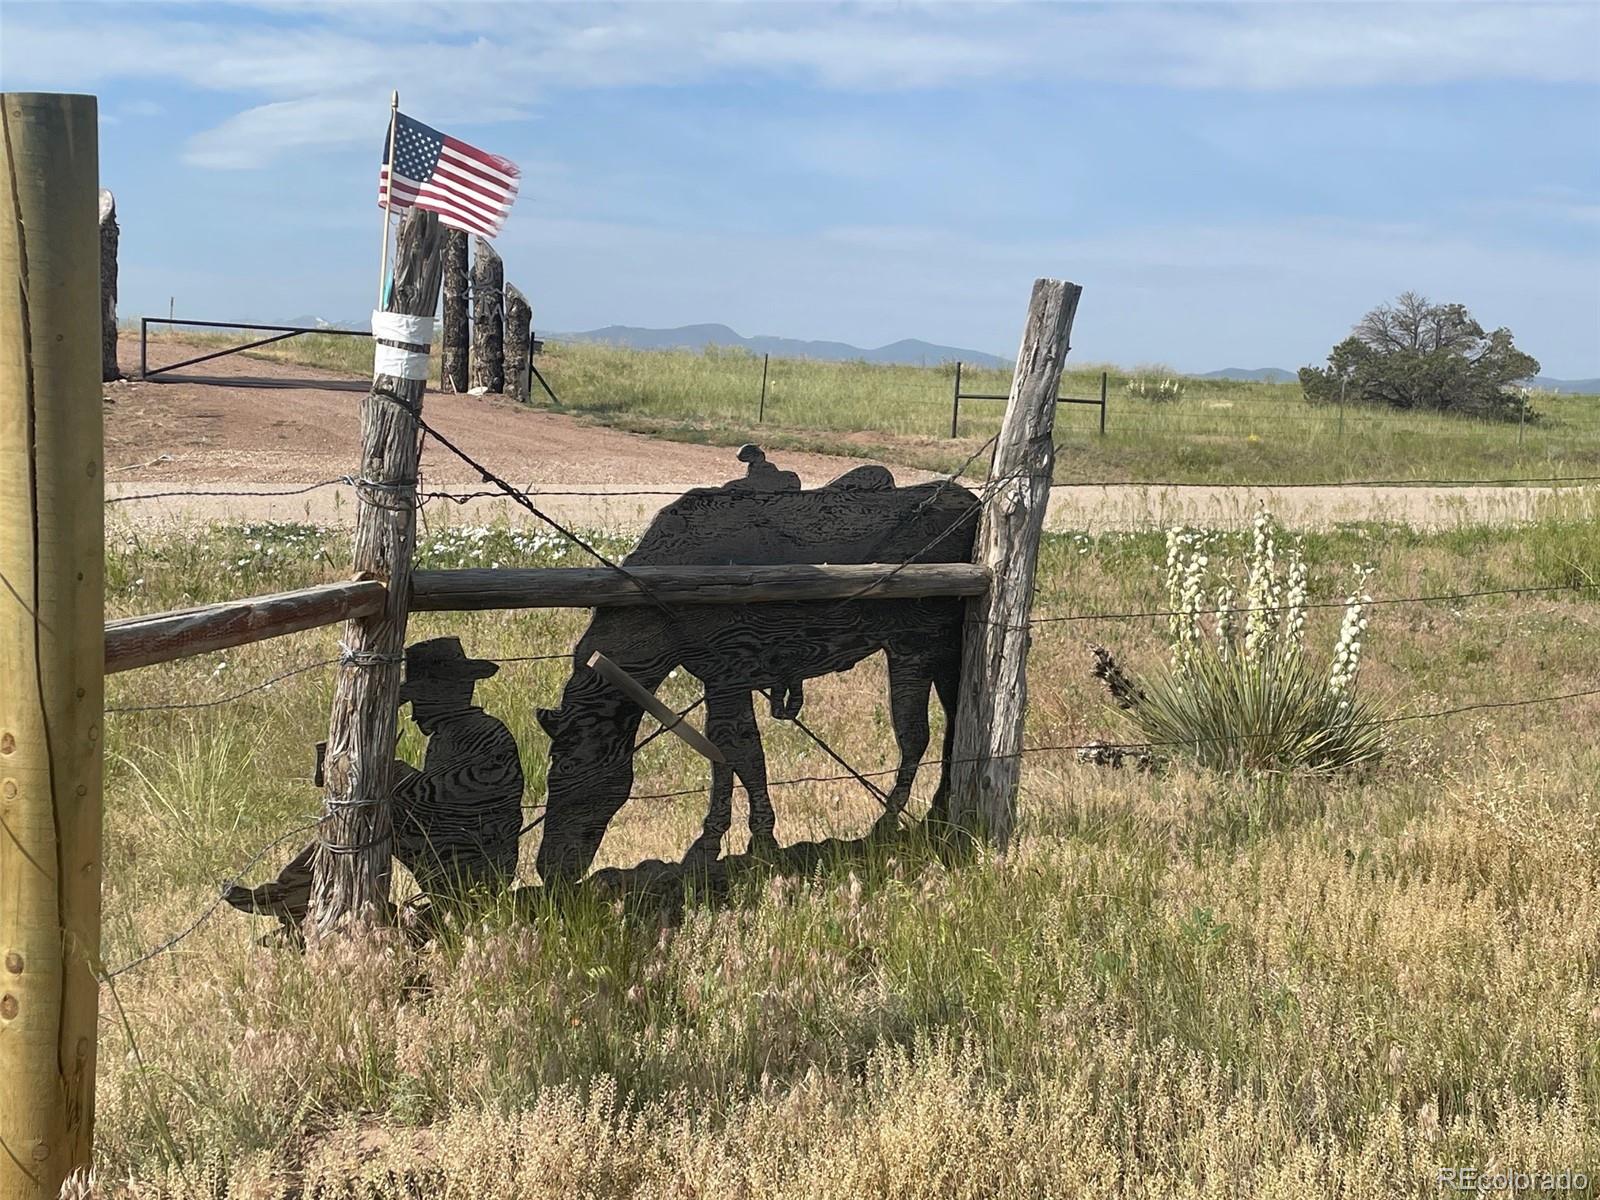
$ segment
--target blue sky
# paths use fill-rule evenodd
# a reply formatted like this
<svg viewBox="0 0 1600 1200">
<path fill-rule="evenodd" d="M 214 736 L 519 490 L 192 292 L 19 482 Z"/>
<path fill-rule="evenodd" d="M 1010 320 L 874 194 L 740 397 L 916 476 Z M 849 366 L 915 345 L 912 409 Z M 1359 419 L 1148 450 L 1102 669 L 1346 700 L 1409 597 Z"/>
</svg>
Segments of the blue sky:
<svg viewBox="0 0 1600 1200">
<path fill-rule="evenodd" d="M 1551 376 L 1600 376 L 1600 5 L 1479 4 L 695 4 L 96 4 L 7 1 L 0 9 L 0 70 L 6 89 L 94 91 L 101 99 L 103 183 L 116 190 L 123 227 L 122 311 L 214 317 L 360 316 L 371 306 L 378 242 L 375 178 L 392 86 L 409 114 L 520 163 L 523 192 L 498 245 L 543 330 L 724 321 L 742 332 L 879 344 L 907 336 L 1012 355 L 1032 278 L 1059 275 L 1085 285 L 1073 343 L 1079 361 L 1168 362 L 1183 370 L 1318 362 L 1365 309 L 1408 288 L 1468 304 L 1485 325 L 1508 325 Z"/>
</svg>

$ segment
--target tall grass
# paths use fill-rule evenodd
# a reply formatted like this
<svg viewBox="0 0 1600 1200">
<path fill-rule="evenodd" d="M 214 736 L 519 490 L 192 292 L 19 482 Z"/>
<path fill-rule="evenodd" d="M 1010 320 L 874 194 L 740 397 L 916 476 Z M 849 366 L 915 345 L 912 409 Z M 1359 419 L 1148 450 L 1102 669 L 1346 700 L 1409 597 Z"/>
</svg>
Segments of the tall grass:
<svg viewBox="0 0 1600 1200">
<path fill-rule="evenodd" d="M 168 954 L 117 980 L 138 1060 L 108 999 L 102 1036 L 98 1155 L 102 1193 L 145 1197 L 630 1196 L 915 1197 L 1159 1196 L 1434 1197 L 1442 1164 L 1557 1170 L 1600 1162 L 1600 707 L 1574 702 L 1403 726 L 1385 761 L 1351 778 L 1288 777 L 1267 810 L 1245 782 L 1178 763 L 1158 777 L 1083 768 L 1059 752 L 1025 758 L 1020 832 L 1009 852 L 950 867 L 914 839 L 826 863 L 808 879 L 757 879 L 666 922 L 595 899 L 566 910 L 489 907 L 422 948 L 397 939 L 334 943 L 307 957 L 254 945 L 265 925 L 226 910 Z M 332 675 L 314 671 L 217 709 L 108 715 L 105 959 L 116 965 L 187 924 L 243 859 L 317 809 L 310 747 L 325 731 Z M 1578 593 L 1386 609 L 1381 649 L 1362 661 L 1362 687 L 1395 713 L 1585 687 L 1600 646 L 1600 601 Z M 273 588 L 319 579 L 349 558 L 338 534 L 221 529 L 113 541 L 114 616 L 240 589 L 238 558 L 269 561 Z M 1373 562 L 1372 592 L 1391 596 L 1525 583 L 1539 526 L 1427 534 L 1366 525 L 1306 537 L 1309 595 L 1342 594 L 1351 562 Z M 1046 536 L 1037 587 L 1040 613 L 1165 609 L 1161 535 Z M 110 705 L 210 699 L 332 650 L 331 630 L 110 677 Z M 1072 624 L 1040 625 L 1031 652 L 1028 745 L 1081 742 L 1107 732 Z M 874 663 L 808 687 L 807 722 L 864 769 L 892 761 L 884 672 Z M 410 636 L 458 633 L 469 653 L 501 656 L 570 650 L 583 613 L 416 614 Z M 531 713 L 560 692 L 563 663 L 509 664 L 479 692 L 522 745 L 531 804 L 542 798 L 546 746 Z M 700 795 L 625 806 L 600 850 L 603 865 L 681 855 L 705 811 Z M 865 831 L 878 806 L 849 782 L 796 784 L 775 793 L 782 841 Z M 551 551 L 506 531 L 456 529 L 430 538 L 439 561 L 552 562 Z M 703 763 L 665 737 L 640 755 L 638 792 L 704 786 Z M 789 727 L 763 723 L 773 778 L 835 774 Z M 1118 652 L 1136 670 L 1154 670 L 1171 652 L 1159 622 L 1118 623 Z M 1342 614 L 1311 610 L 1307 641 L 1331 645 Z M 1545 534 L 1557 554 L 1582 535 L 1573 521 Z M 680 677 L 667 698 L 687 703 L 694 685 Z"/>
</svg>

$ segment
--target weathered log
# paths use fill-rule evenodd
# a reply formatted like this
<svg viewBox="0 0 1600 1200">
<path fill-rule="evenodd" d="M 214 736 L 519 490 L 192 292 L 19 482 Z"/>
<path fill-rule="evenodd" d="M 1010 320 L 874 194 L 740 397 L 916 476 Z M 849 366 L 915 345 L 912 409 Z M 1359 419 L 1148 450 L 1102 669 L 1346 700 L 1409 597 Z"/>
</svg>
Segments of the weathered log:
<svg viewBox="0 0 1600 1200">
<path fill-rule="evenodd" d="M 443 247 L 443 304 L 441 346 L 443 379 L 442 390 L 459 394 L 467 392 L 469 385 L 468 256 L 467 234 L 460 229 L 446 228 L 442 231 Z"/>
<path fill-rule="evenodd" d="M 110 190 L 101 188 L 99 192 L 100 271 L 100 288 L 102 319 L 102 382 L 110 382 L 121 378 L 117 355 L 117 339 L 118 335 L 116 309 L 118 278 L 118 266 L 117 262 L 119 234 L 114 195 Z"/>
<path fill-rule="evenodd" d="M 988 587 L 989 570 L 975 563 L 916 563 L 897 568 L 894 564 L 733 566 L 631 566 L 627 569 L 651 590 L 648 596 L 626 577 L 608 568 L 488 568 L 414 571 L 411 578 L 411 609 L 415 611 L 464 611 L 522 608 L 641 606 L 664 600 L 674 604 L 717 605 L 863 599 L 903 599 L 945 596 L 981 596 Z"/>
<path fill-rule="evenodd" d="M 991 488 L 979 520 L 973 558 L 991 570 L 992 584 L 986 595 L 968 600 L 951 777 L 950 816 L 953 824 L 988 837 L 1003 849 L 1014 825 L 1027 690 L 1028 621 L 1042 527 L 1053 471 L 1052 433 L 1058 386 L 1081 288 L 1068 282 L 1040 278 L 1034 286 L 1011 389 L 990 472 Z"/>
<path fill-rule="evenodd" d="M 474 238 L 474 260 L 472 270 L 473 308 L 472 351 L 471 375 L 473 387 L 482 388 L 491 393 L 501 393 L 504 389 L 504 277 L 502 260 L 486 239 Z"/>
<path fill-rule="evenodd" d="M 528 403 L 532 352 L 531 343 L 531 307 L 523 294 L 513 285 L 506 283 L 505 288 L 505 395 L 523 403 Z"/>
<path fill-rule="evenodd" d="M 315 868 L 311 924 L 324 935 L 346 920 L 376 921 L 388 912 L 391 840 L 390 777 L 397 737 L 397 710 L 415 540 L 416 510 L 404 488 L 416 486 L 419 463 L 419 420 L 427 381 L 425 368 L 413 379 L 379 374 L 363 404 L 360 479 L 381 489 L 360 486 L 353 554 L 356 574 L 388 583 L 383 610 L 345 625 L 325 758 L 326 810 Z M 414 208 L 408 211 L 398 233 L 390 311 L 430 317 L 438 306 L 442 269 L 437 215 Z"/>
<path fill-rule="evenodd" d="M 367 580 L 321 585 L 278 594 L 264 595 L 193 608 L 115 620 L 105 625 L 105 672 L 113 673 L 252 643 L 377 613 L 386 605 L 387 589 L 382 582 Z"/>
</svg>

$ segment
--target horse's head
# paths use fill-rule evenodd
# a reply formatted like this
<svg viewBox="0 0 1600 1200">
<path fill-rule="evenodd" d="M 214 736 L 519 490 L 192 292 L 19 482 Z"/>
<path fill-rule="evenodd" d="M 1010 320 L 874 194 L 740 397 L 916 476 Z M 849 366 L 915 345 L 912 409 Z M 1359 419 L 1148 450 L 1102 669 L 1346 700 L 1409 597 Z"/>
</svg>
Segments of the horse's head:
<svg viewBox="0 0 1600 1200">
<path fill-rule="evenodd" d="M 542 838 L 535 862 L 545 885 L 575 881 L 589 869 L 611 819 L 626 801 L 633 783 L 633 739 L 640 720 L 640 709 L 614 696 L 585 696 L 576 679 L 569 685 L 560 709 L 539 709 L 537 716 L 550 740 L 546 805 Z"/>
</svg>

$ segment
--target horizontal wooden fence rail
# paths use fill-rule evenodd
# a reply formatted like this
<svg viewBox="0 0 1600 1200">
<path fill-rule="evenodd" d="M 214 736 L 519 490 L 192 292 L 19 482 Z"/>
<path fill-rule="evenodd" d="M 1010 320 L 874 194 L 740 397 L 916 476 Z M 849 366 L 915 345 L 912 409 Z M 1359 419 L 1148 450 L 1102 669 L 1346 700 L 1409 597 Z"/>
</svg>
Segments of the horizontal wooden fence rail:
<svg viewBox="0 0 1600 1200">
<path fill-rule="evenodd" d="M 625 575 L 608 568 L 565 568 L 418 570 L 412 574 L 412 611 L 455 611 L 544 607 L 639 606 L 662 600 L 680 604 L 733 604 L 851 599 L 901 599 L 943 596 L 960 597 L 982 595 L 988 588 L 988 573 L 983 567 L 967 563 L 896 566 L 890 564 L 733 566 L 631 566 Z M 648 593 L 633 581 L 634 577 L 649 589 Z"/>
<path fill-rule="evenodd" d="M 988 589 L 989 571 L 978 564 L 905 564 L 628 567 L 644 588 L 610 568 L 499 568 L 415 571 L 412 576 L 411 611 L 460 611 L 527 608 L 578 608 L 643 605 L 658 599 L 680 604 L 734 604 L 856 599 L 898 599 L 978 596 Z M 105 631 L 105 671 L 113 673 L 257 642 L 373 614 L 383 607 L 387 590 L 381 581 L 357 580 L 108 622 Z"/>
<path fill-rule="evenodd" d="M 387 592 L 384 583 L 367 580 L 320 585 L 291 592 L 247 598 L 194 608 L 107 622 L 105 633 L 105 672 L 113 673 L 247 644 L 375 613 L 382 608 Z"/>
</svg>

